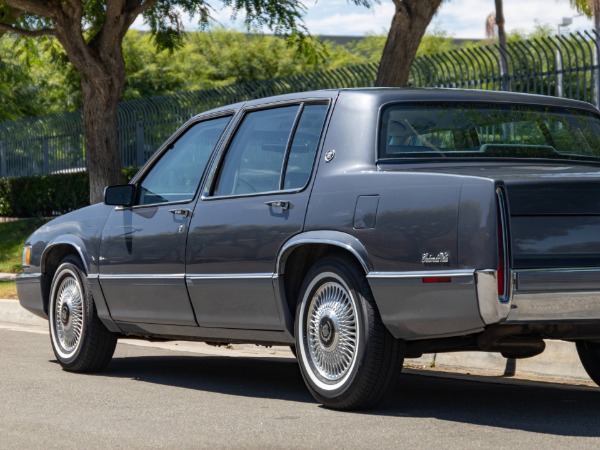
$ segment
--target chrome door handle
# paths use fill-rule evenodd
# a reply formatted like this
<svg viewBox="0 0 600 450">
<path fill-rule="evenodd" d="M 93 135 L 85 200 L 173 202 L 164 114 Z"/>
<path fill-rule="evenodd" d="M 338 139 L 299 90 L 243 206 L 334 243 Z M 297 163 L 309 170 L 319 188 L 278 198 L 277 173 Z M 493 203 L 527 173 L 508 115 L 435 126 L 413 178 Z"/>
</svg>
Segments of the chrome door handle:
<svg viewBox="0 0 600 450">
<path fill-rule="evenodd" d="M 187 209 L 171 209 L 173 210 L 169 210 L 169 212 L 175 215 L 179 215 L 185 218 L 191 216 L 192 212 L 191 210 Z"/>
<path fill-rule="evenodd" d="M 268 201 L 264 203 L 271 207 L 275 207 L 280 208 L 285 210 L 290 208 L 291 204 L 291 202 L 287 201 Z"/>
</svg>

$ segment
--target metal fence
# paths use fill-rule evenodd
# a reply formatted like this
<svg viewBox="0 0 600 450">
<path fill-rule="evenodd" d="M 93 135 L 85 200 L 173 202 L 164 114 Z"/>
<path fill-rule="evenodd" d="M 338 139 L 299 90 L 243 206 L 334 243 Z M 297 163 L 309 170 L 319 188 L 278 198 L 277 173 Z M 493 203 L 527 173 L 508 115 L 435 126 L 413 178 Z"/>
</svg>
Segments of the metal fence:
<svg viewBox="0 0 600 450">
<path fill-rule="evenodd" d="M 497 45 L 479 45 L 416 58 L 411 67 L 409 82 L 414 87 L 443 87 L 504 90 L 542 94 L 572 98 L 599 104 L 600 82 L 597 58 L 598 40 L 593 32 L 579 32 L 567 35 L 552 36 L 510 43 L 505 51 Z M 123 166 L 138 166 L 144 163 L 165 139 L 178 127 L 194 114 L 219 106 L 249 99 L 292 92 L 329 88 L 374 86 L 377 70 L 377 64 L 366 64 L 327 71 L 308 73 L 291 77 L 235 85 L 122 102 L 119 106 L 118 119 L 120 149 Z M 0 177 L 10 177 L 54 173 L 85 168 L 87 163 L 81 111 L 0 123 Z"/>
<path fill-rule="evenodd" d="M 599 39 L 595 32 L 584 31 L 565 35 L 551 36 L 509 43 L 505 51 L 496 44 L 457 49 L 444 53 L 416 58 L 411 68 L 411 84 L 415 86 L 428 86 L 509 91 L 531 93 L 571 98 L 589 102 L 599 106 L 600 82 L 597 59 Z M 502 73 L 502 67 L 506 67 L 506 72 Z"/>
</svg>

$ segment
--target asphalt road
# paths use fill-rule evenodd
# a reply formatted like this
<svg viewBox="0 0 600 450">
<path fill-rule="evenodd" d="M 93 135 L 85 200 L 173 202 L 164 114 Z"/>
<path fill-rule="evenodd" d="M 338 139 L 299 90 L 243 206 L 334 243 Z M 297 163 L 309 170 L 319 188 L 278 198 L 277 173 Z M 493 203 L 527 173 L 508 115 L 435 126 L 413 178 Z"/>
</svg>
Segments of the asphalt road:
<svg viewBox="0 0 600 450">
<path fill-rule="evenodd" d="M 403 375 L 396 391 L 379 409 L 365 413 L 343 413 L 327 410 L 316 404 L 306 390 L 294 360 L 290 358 L 262 358 L 238 356 L 205 356 L 157 348 L 120 344 L 108 370 L 100 375 L 82 375 L 63 371 L 55 361 L 46 335 L 0 329 L 0 448 L 194 448 L 203 447 L 232 448 L 412 448 L 435 449 L 600 448 L 600 390 L 582 387 L 565 387 L 535 383 L 492 383 L 484 378 L 454 379 L 431 376 L 413 371 Z"/>
</svg>

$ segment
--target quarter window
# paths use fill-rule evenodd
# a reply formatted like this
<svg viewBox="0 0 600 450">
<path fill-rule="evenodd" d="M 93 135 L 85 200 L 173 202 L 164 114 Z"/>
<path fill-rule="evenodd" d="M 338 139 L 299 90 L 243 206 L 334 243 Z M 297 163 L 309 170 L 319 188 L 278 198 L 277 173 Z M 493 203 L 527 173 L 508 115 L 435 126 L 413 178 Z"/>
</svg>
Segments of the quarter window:
<svg viewBox="0 0 600 450">
<path fill-rule="evenodd" d="M 309 180 L 323 127 L 327 113 L 328 105 L 324 104 L 316 104 L 314 105 L 306 105 L 304 108 L 294 136 L 290 150 L 285 173 L 284 182 L 284 189 L 299 189 L 304 187 Z"/>
<path fill-rule="evenodd" d="M 141 182 L 139 192 L 138 205 L 144 205 L 169 202 L 186 201 L 193 199 L 209 159 L 231 117 L 226 116 L 197 123 L 190 128 L 172 144 Z"/>
</svg>

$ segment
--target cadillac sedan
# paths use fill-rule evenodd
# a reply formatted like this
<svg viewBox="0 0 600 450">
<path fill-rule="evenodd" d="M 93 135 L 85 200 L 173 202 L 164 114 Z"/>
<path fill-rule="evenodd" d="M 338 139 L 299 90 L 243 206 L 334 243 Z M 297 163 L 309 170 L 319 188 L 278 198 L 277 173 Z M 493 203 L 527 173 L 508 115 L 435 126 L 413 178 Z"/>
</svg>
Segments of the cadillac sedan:
<svg viewBox="0 0 600 450">
<path fill-rule="evenodd" d="M 23 254 L 23 271 L 16 284 L 24 308 L 48 319 L 53 351 L 63 368 L 73 371 L 98 371 L 109 365 L 119 336 L 292 346 L 307 387 L 318 401 L 331 408 L 347 410 L 373 406 L 387 393 L 402 369 L 403 359 L 428 353 L 470 350 L 497 352 L 512 358 L 527 358 L 544 352 L 546 338 L 574 341 L 585 369 L 596 382 L 600 382 L 600 112 L 587 103 L 549 97 L 481 91 L 396 89 L 357 89 L 307 92 L 240 103 L 205 112 L 189 120 L 155 154 L 128 185 L 106 187 L 104 202 L 56 218 L 28 237 Z"/>
</svg>

